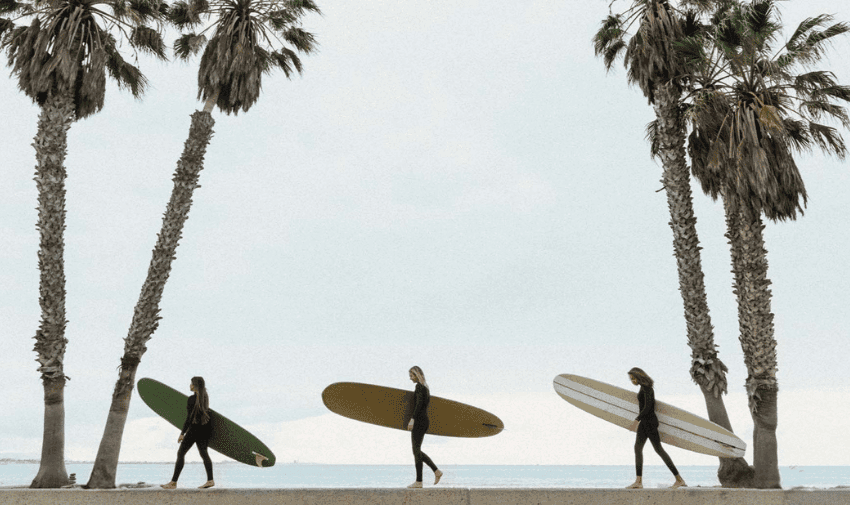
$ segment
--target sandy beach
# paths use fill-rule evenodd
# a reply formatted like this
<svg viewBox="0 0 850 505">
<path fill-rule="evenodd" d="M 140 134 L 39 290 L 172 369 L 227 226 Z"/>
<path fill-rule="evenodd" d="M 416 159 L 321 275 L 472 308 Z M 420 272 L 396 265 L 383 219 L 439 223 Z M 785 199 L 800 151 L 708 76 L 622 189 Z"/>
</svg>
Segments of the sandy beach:
<svg viewBox="0 0 850 505">
<path fill-rule="evenodd" d="M 93 490 L 80 489 L 36 490 L 17 488 L 0 489 L 0 502 L 9 505 L 93 504 L 98 505 L 187 505 L 201 503 L 208 505 L 397 505 L 560 505 L 566 503 L 573 505 L 622 505 L 631 504 L 654 505 L 835 505 L 850 504 L 850 488 L 831 489 L 750 490 L 711 488 L 651 489 L 637 490 L 613 489 L 479 489 L 465 488 L 412 490 L 401 489 L 211 489 L 202 491 L 192 488 L 167 491 L 154 487 L 135 489 Z"/>
</svg>

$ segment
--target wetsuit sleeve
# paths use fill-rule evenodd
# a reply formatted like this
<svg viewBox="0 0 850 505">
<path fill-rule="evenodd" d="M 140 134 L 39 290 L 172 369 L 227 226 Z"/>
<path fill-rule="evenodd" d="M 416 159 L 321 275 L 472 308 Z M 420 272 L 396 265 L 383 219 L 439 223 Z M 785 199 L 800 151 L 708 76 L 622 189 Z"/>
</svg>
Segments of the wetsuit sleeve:
<svg viewBox="0 0 850 505">
<path fill-rule="evenodd" d="M 414 394 L 414 408 L 412 416 L 413 419 L 417 419 L 421 413 L 424 402 L 424 397 L 426 393 L 425 387 L 420 384 L 417 384 Z"/>
<path fill-rule="evenodd" d="M 185 434 L 190 426 L 191 421 L 191 417 L 194 405 L 194 395 L 187 398 L 187 416 L 181 431 L 181 434 Z"/>
<path fill-rule="evenodd" d="M 642 387 L 639 393 L 639 400 L 642 395 L 643 402 L 642 400 L 643 405 L 636 420 L 642 420 L 647 418 L 653 413 L 655 409 L 654 392 L 652 388 Z"/>
</svg>

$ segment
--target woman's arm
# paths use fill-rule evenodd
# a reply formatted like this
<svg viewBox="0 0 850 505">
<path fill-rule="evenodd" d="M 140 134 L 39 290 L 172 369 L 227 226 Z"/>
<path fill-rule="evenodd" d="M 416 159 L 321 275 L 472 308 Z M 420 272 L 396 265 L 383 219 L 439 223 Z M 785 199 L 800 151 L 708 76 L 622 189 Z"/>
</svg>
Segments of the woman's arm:
<svg viewBox="0 0 850 505">
<path fill-rule="evenodd" d="M 424 403 L 425 387 L 420 384 L 417 384 L 414 394 L 414 407 L 412 417 L 412 419 L 417 419 L 421 412 L 423 403 Z"/>
<path fill-rule="evenodd" d="M 181 436 L 185 434 L 190 426 L 191 422 L 192 412 L 193 414 L 194 400 L 195 396 L 193 395 L 187 399 L 187 416 L 181 431 Z"/>
<path fill-rule="evenodd" d="M 654 392 L 652 388 L 642 387 L 638 394 L 639 398 L 643 395 L 644 402 L 644 406 L 640 411 L 636 420 L 642 420 L 649 416 L 654 411 L 655 405 L 654 396 Z"/>
</svg>

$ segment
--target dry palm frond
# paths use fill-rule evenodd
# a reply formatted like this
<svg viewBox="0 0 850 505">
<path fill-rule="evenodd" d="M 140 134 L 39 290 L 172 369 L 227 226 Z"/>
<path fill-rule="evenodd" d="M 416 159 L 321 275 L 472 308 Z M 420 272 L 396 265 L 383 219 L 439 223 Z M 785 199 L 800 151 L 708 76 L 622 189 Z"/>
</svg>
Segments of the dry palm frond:
<svg viewBox="0 0 850 505">
<path fill-rule="evenodd" d="M 288 79 L 295 72 L 301 73 L 303 67 L 297 53 L 309 54 L 317 48 L 315 36 L 301 28 L 301 17 L 310 12 L 321 13 L 316 4 L 309 0 L 190 0 L 177 2 L 169 11 L 169 19 L 177 28 L 188 31 L 175 41 L 174 50 L 176 56 L 184 60 L 203 49 L 198 76 L 199 99 L 215 98 L 215 104 L 226 114 L 246 111 L 257 102 L 261 91 L 262 76 L 276 68 L 282 70 Z M 207 21 L 208 26 L 199 32 L 189 31 L 199 27 Z"/>
<path fill-rule="evenodd" d="M 753 208 L 774 220 L 795 219 L 798 210 L 801 214 L 808 198 L 792 153 L 811 150 L 814 146 L 841 157 L 845 156 L 846 148 L 839 132 L 821 120 L 837 121 L 847 128 L 850 124 L 845 104 L 850 101 L 850 88 L 838 84 L 832 72 L 822 70 L 810 71 L 806 68 L 819 61 L 828 42 L 849 30 L 845 23 L 833 23 L 832 16 L 817 16 L 803 21 L 777 52 L 774 48 L 780 29 L 775 0 L 758 0 L 748 3 L 730 2 L 712 18 L 712 28 L 702 40 L 685 41 L 678 49 L 692 61 L 689 67 L 700 73 L 693 77 L 704 89 L 691 93 L 688 119 L 694 129 L 689 148 L 694 174 L 714 198 L 725 184 L 731 193 L 745 199 Z M 705 88 L 725 100 L 708 100 Z"/>
<path fill-rule="evenodd" d="M 158 28 L 164 5 L 158 0 L 139 0 L 127 2 L 119 0 L 58 0 L 25 4 L 7 0 L 1 0 L 4 12 L 16 12 L 19 16 L 17 21 L 30 19 L 30 25 L 16 26 L 9 20 L 1 25 L 0 44 L 7 54 L 8 62 L 17 78 L 20 89 L 37 103 L 43 104 L 51 93 L 66 92 L 73 96 L 76 119 L 84 118 L 99 111 L 103 106 L 107 73 L 121 88 L 129 90 L 138 99 L 148 83 L 138 68 L 125 61 L 119 51 L 119 39 L 127 42 L 134 51 L 145 51 L 165 60 L 164 45 L 159 30 L 151 27 L 152 22 Z"/>
</svg>

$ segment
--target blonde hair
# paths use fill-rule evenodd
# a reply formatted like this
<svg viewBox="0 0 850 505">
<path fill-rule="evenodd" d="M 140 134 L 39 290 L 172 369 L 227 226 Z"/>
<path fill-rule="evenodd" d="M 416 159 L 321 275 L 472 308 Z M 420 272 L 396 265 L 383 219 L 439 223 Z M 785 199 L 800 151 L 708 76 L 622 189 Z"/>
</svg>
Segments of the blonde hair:
<svg viewBox="0 0 850 505">
<path fill-rule="evenodd" d="M 408 371 L 413 373 L 415 377 L 417 382 L 427 388 L 429 388 L 425 378 L 424 373 L 419 366 L 414 366 Z"/>
<path fill-rule="evenodd" d="M 639 385 L 649 387 L 653 387 L 654 381 L 641 369 L 637 367 L 634 367 L 627 373 L 635 378 Z"/>
</svg>

